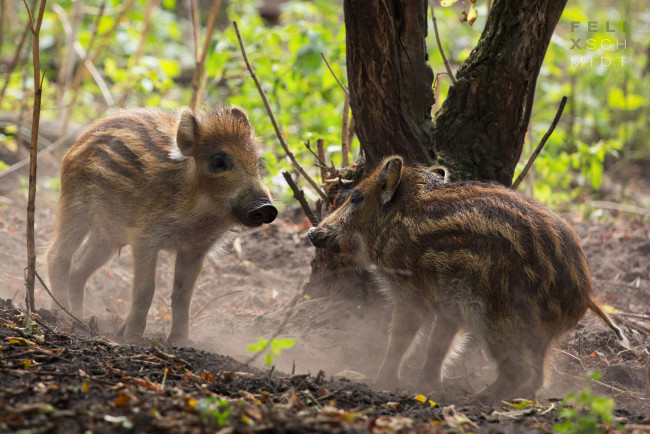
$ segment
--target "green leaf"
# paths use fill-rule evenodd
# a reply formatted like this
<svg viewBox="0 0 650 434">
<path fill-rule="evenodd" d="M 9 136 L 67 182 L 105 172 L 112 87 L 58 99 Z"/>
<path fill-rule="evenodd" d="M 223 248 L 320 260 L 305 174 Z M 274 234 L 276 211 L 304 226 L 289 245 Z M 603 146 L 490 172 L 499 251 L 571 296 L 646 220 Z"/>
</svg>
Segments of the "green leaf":
<svg viewBox="0 0 650 434">
<path fill-rule="evenodd" d="M 458 0 L 440 0 L 440 5 L 443 7 L 449 7 L 455 4 Z"/>
<path fill-rule="evenodd" d="M 172 59 L 159 59 L 159 64 L 162 71 L 170 78 L 174 78 L 180 75 L 181 71 L 181 67 L 177 61 Z"/>
<path fill-rule="evenodd" d="M 630 93 L 626 96 L 621 88 L 611 88 L 608 97 L 607 101 L 608 105 L 614 108 L 625 110 L 635 110 L 642 106 L 643 106 L 644 100 L 642 96 L 636 94 Z"/>
<path fill-rule="evenodd" d="M 607 421 L 611 421 L 615 406 L 615 402 L 613 398 L 605 397 L 595 397 L 592 402 L 591 405 L 592 410 L 598 414 L 603 420 Z"/>
<path fill-rule="evenodd" d="M 284 349 L 288 349 L 292 348 L 295 344 L 296 343 L 296 339 L 290 338 L 284 338 L 282 339 L 273 339 L 271 342 L 271 346 L 275 349 L 279 350 Z"/>
</svg>

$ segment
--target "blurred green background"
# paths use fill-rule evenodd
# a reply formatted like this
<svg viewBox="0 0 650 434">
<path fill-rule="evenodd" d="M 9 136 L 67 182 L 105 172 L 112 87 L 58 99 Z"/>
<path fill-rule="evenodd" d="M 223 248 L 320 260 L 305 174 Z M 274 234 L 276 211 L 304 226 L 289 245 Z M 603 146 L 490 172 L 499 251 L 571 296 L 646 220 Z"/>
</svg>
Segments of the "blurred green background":
<svg viewBox="0 0 650 434">
<path fill-rule="evenodd" d="M 557 207 L 580 207 L 590 214 L 589 201 L 602 198 L 649 207 L 648 201 L 636 193 L 644 185 L 637 180 L 650 177 L 650 126 L 647 121 L 650 113 L 650 13 L 645 0 L 602 1 L 570 0 L 552 38 L 538 81 L 531 123 L 519 170 L 552 121 L 563 95 L 570 97 L 561 120 L 521 189 L 538 200 Z M 279 16 L 266 1 L 223 1 L 207 61 L 207 85 L 203 104 L 235 104 L 247 109 L 263 146 L 267 180 L 275 196 L 287 201 L 291 198 L 279 170 L 291 168 L 280 147 L 260 97 L 242 59 L 231 20 L 237 21 L 250 57 L 285 136 L 296 157 L 316 175 L 314 159 L 302 143 L 324 138 L 328 160 L 340 166 L 341 118 L 345 95 L 320 57 L 323 51 L 336 73 L 346 84 L 345 53 L 345 31 L 340 0 L 289 1 L 279 5 Z M 46 68 L 42 106 L 42 119 L 63 122 L 68 115 L 70 125 L 83 125 L 118 107 L 157 106 L 175 108 L 189 104 L 194 63 L 192 28 L 185 1 L 106 1 L 101 18 L 97 19 L 103 2 L 94 0 L 82 3 L 67 1 L 48 1 L 41 33 L 41 65 Z M 460 22 L 462 10 L 471 7 L 461 1 L 450 7 L 435 7 L 442 43 L 454 71 L 471 52 L 485 24 L 488 5 L 486 0 L 478 0 L 475 5 L 479 17 L 472 26 Z M 12 72 L 0 104 L 1 113 L 31 112 L 32 84 L 30 34 L 22 50 L 22 60 Z M 0 86 L 4 84 L 28 18 L 22 1 L 2 2 L 2 42 L 0 54 Z M 83 68 L 78 92 L 70 92 L 70 83 L 80 65 L 78 53 L 74 59 L 75 70 L 65 78 L 59 73 L 71 45 L 89 51 L 98 78 Z M 433 114 L 444 100 L 450 84 L 433 36 L 431 20 L 427 43 L 432 69 L 439 75 L 436 84 L 437 101 Z M 0 148 L 20 154 L 21 142 L 28 142 L 15 125 L 5 122 L 0 130 Z M 211 2 L 199 2 L 202 36 Z M 77 34 L 68 34 L 78 15 Z M 352 145 L 353 157 L 358 156 L 358 141 Z M 307 196 L 316 198 L 304 182 Z M 0 162 L 0 172 L 9 164 Z"/>
</svg>

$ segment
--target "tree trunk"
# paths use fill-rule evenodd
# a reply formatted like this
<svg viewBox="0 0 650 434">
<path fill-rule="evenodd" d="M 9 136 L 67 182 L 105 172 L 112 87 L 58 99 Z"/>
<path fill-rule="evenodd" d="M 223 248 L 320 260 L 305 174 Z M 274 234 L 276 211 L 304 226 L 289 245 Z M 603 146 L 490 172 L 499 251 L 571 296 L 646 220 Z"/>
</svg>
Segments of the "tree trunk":
<svg viewBox="0 0 650 434">
<path fill-rule="evenodd" d="M 399 154 L 409 163 L 440 163 L 451 169 L 452 179 L 494 180 L 510 187 L 516 164 L 520 156 L 530 118 L 537 77 L 550 39 L 567 0 L 495 1 L 479 43 L 457 73 L 457 79 L 437 115 L 434 127 L 431 117 L 431 108 L 435 100 L 432 89 L 433 73 L 427 62 L 425 39 L 427 31 L 427 0 L 344 0 L 347 53 L 347 65 L 351 107 L 365 160 L 353 177 L 357 179 L 388 155 Z M 312 275 L 304 291 L 313 296 L 338 294 L 367 296 L 371 291 L 370 280 L 347 260 L 318 249 L 312 265 Z"/>
<path fill-rule="evenodd" d="M 510 187 L 516 164 L 521 153 L 531 113 L 537 77 L 551 37 L 567 0 L 539 0 L 522 2 L 513 0 L 495 1 L 478 45 L 457 73 L 457 83 L 451 87 L 447 98 L 437 114 L 434 137 L 440 163 L 449 166 L 459 179 L 492 180 Z"/>
<path fill-rule="evenodd" d="M 369 168 L 373 168 L 387 155 L 400 154 L 410 163 L 430 163 L 434 156 L 431 151 L 433 126 L 430 109 L 435 101 L 432 88 L 433 73 L 427 62 L 425 39 L 427 32 L 427 1 L 417 0 L 345 0 L 344 5 L 346 32 L 346 55 L 351 108 L 355 119 L 356 130 Z"/>
</svg>

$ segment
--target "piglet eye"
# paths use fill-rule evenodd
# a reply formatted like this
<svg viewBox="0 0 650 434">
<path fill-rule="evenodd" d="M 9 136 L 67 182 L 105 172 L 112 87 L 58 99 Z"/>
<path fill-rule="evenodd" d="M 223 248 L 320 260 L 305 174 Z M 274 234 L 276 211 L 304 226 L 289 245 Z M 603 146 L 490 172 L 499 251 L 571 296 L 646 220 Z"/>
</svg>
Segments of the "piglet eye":
<svg viewBox="0 0 650 434">
<path fill-rule="evenodd" d="M 224 171 L 228 168 L 226 157 L 221 153 L 217 153 L 212 155 L 209 162 L 209 168 L 212 173 L 220 173 Z"/>
</svg>

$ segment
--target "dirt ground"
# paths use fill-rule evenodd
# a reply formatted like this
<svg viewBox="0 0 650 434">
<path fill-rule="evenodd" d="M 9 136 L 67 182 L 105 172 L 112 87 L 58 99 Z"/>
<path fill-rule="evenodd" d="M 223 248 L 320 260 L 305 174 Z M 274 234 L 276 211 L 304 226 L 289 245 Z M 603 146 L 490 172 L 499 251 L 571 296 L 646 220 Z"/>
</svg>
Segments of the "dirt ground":
<svg viewBox="0 0 650 434">
<path fill-rule="evenodd" d="M 459 400 L 434 403 L 424 397 L 432 391 L 419 389 L 416 380 L 423 352 L 417 344 L 402 370 L 404 385 L 400 391 L 374 391 L 366 385 L 377 371 L 386 346 L 389 309 L 380 298 L 371 306 L 324 298 L 306 300 L 299 291 L 309 275 L 313 248 L 306 238 L 307 224 L 298 210 L 283 210 L 275 223 L 240 236 L 227 254 L 207 260 L 195 290 L 191 316 L 192 346 L 179 348 L 164 345 L 171 321 L 170 298 L 174 256 L 162 253 L 158 265 L 156 292 L 143 342 L 125 343 L 115 336 L 127 313 L 132 275 L 130 253 L 127 248 L 94 275 L 87 287 L 87 316 L 83 321 L 94 324 L 92 333 L 62 317 L 53 318 L 48 310 L 51 297 L 37 284 L 35 330 L 25 330 L 23 269 L 26 263 L 25 236 L 25 192 L 19 175 L 0 178 L 0 300 L 0 432 L 84 432 L 145 432 L 284 431 L 550 432 L 560 420 L 561 399 L 572 391 L 586 388 L 585 376 L 598 368 L 603 378 L 590 384 L 594 395 L 614 397 L 616 420 L 600 427 L 650 433 L 650 223 L 647 218 L 613 215 L 608 224 L 591 223 L 575 215 L 567 215 L 582 239 L 588 258 L 597 298 L 607 306 L 631 342 L 632 349 L 624 350 L 607 327 L 589 313 L 553 350 L 546 386 L 539 392 L 537 402 L 484 407 L 465 399 L 494 379 L 494 367 L 472 342 L 447 373 L 446 386 Z M 41 162 L 36 222 L 37 245 L 40 259 L 52 233 L 58 193 L 50 178 L 56 176 L 55 162 Z M 245 347 L 278 332 L 278 338 L 296 338 L 295 346 L 274 357 L 274 368 L 265 367 L 262 358 L 246 366 L 252 352 Z M 43 263 L 37 269 L 47 282 Z M 297 297 L 298 302 L 292 309 L 286 306 Z"/>
</svg>

